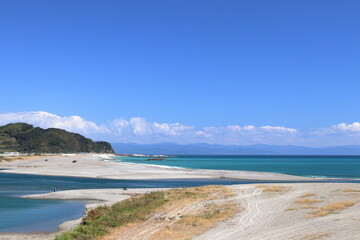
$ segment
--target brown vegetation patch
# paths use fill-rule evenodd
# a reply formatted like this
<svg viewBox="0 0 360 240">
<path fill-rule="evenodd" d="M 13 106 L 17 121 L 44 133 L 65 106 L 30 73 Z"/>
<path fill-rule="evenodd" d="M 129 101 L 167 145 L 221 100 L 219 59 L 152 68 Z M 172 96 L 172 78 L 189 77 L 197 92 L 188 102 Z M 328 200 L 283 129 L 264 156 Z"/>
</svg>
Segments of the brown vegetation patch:
<svg viewBox="0 0 360 240">
<path fill-rule="evenodd" d="M 312 204 L 320 202 L 319 200 L 313 199 L 301 198 L 303 199 L 299 199 L 295 201 L 295 203 L 302 204 Z"/>
<path fill-rule="evenodd" d="M 153 234 L 149 240 L 178 240 L 176 239 L 189 240 L 195 236 L 199 235 L 203 233 L 209 229 L 214 227 L 217 223 L 222 221 L 232 216 L 237 212 L 236 207 L 233 203 L 214 205 L 207 209 L 203 209 L 194 214 L 190 215 L 184 216 L 180 220 L 169 226 L 164 227 L 160 230 Z"/>
<path fill-rule="evenodd" d="M 314 240 L 321 239 L 325 237 L 328 237 L 332 234 L 328 232 L 325 232 L 321 233 L 316 233 L 305 236 L 300 240 Z"/>
<path fill-rule="evenodd" d="M 333 213 L 336 211 L 340 211 L 352 206 L 353 206 L 356 204 L 352 201 L 347 201 L 343 202 L 337 202 L 329 204 L 319 208 L 317 211 L 310 213 L 315 217 L 320 217 L 328 215 Z"/>
<path fill-rule="evenodd" d="M 300 198 L 313 197 L 314 197 L 317 195 L 313 193 L 308 193 L 300 196 L 298 197 Z"/>
<path fill-rule="evenodd" d="M 301 207 L 304 209 L 317 209 L 317 207 L 309 205 Z"/>
<path fill-rule="evenodd" d="M 350 189 L 344 189 L 343 192 L 350 193 L 360 192 L 360 190 Z"/>
<path fill-rule="evenodd" d="M 263 192 L 285 192 L 289 190 L 289 188 L 282 186 L 266 185 L 257 185 L 256 188 L 261 188 Z"/>
<path fill-rule="evenodd" d="M 338 202 L 329 204 L 320 208 L 320 209 L 325 210 L 334 211 L 338 210 L 342 210 L 352 206 L 355 204 L 353 201 L 347 201 L 343 202 Z"/>
<path fill-rule="evenodd" d="M 240 209 L 237 203 L 231 201 L 231 197 L 235 195 L 229 188 L 222 186 L 205 186 L 202 187 L 175 189 L 164 191 L 168 202 L 164 205 L 156 210 L 147 218 L 134 224 L 128 224 L 113 230 L 107 235 L 101 238 L 103 240 L 120 240 L 131 239 L 165 240 L 172 240 L 179 239 L 184 240 L 191 239 L 195 236 L 200 234 L 215 226 L 219 222 L 223 221 L 235 215 Z"/>
</svg>

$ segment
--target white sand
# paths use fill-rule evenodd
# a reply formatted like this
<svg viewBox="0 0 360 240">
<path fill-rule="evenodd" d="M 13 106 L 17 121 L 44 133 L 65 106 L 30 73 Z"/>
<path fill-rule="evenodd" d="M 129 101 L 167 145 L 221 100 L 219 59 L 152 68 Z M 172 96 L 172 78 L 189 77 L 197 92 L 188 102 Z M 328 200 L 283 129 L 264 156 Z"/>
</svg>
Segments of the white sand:
<svg viewBox="0 0 360 240">
<path fill-rule="evenodd" d="M 343 240 L 355 240 L 360 239 L 360 185 L 353 183 L 293 183 L 289 184 L 266 184 L 273 186 L 284 186 L 289 188 L 290 190 L 286 192 L 263 192 L 261 188 L 257 188 L 255 184 L 234 185 L 229 187 L 235 191 L 236 195 L 234 199 L 240 203 L 241 212 L 233 218 L 219 224 L 214 228 L 203 234 L 194 238 L 194 240 L 236 240 L 240 239 L 251 240 L 286 240 L 290 239 L 299 240 L 324 239 Z M 28 196 L 32 198 L 55 199 L 77 199 L 100 200 L 105 202 L 88 204 L 86 208 L 91 208 L 101 204 L 110 204 L 127 198 L 136 193 L 144 193 L 156 189 L 130 189 L 126 191 L 119 189 L 103 189 L 99 190 L 75 190 Z M 342 201 L 353 201 L 356 205 L 323 217 L 309 217 L 314 209 L 303 209 L 304 206 L 312 206 L 317 208 L 332 203 Z M 1 240 L 5 239 L 26 240 L 30 239 L 37 240 L 53 239 L 57 233 L 52 233 L 47 235 L 33 233 L 35 234 L 16 234 L 0 235 Z M 315 193 L 316 197 L 307 197 L 312 199 L 316 199 L 320 201 L 319 203 L 309 204 L 299 204 L 294 202 L 302 195 L 308 193 Z M 60 230 L 70 229 L 78 224 L 80 220 L 68 222 L 60 226 Z M 351 192 L 346 192 L 345 189 L 352 189 L 357 191 Z"/>
<path fill-rule="evenodd" d="M 194 238 L 194 240 L 236 240 L 240 239 L 263 240 L 286 240 L 290 239 L 299 240 L 325 239 L 344 240 L 360 240 L 360 184 L 344 183 L 302 183 L 300 184 L 270 184 L 290 187 L 292 189 L 285 193 L 266 193 L 252 185 L 237 185 L 230 187 L 237 192 L 237 198 L 241 205 L 245 208 L 242 212 L 232 219 L 224 222 L 202 235 Z M 315 211 L 314 209 L 303 209 L 304 206 L 320 207 L 332 203 L 341 201 L 354 201 L 355 205 L 344 210 L 335 212 L 326 216 L 320 217 L 308 217 L 313 215 L 308 213 Z M 320 201 L 319 203 L 311 204 L 305 204 L 293 203 L 302 195 L 307 193 L 315 193 L 316 197 L 308 197 Z M 359 192 L 344 192 L 343 189 L 357 189 Z"/>
<path fill-rule="evenodd" d="M 276 173 L 262 172 L 238 171 L 216 170 L 192 169 L 171 168 L 169 167 L 123 162 L 116 162 L 104 160 L 103 156 L 88 154 L 84 155 L 40 157 L 33 159 L 25 160 L 21 160 L 0 164 L 0 168 L 5 168 L 8 170 L 0 170 L 0 172 L 30 174 L 83 177 L 90 177 L 116 179 L 177 179 L 214 178 L 226 178 L 256 180 L 307 180 L 308 178 Z M 73 159 L 78 162 L 72 163 Z"/>
</svg>

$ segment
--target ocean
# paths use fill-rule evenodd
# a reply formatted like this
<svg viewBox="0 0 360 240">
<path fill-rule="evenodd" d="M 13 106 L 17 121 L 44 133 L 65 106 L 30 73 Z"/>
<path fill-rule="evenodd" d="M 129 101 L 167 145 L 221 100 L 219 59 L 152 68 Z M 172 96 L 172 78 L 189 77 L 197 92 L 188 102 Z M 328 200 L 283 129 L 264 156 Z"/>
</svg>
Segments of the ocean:
<svg viewBox="0 0 360 240">
<path fill-rule="evenodd" d="M 232 170 L 257 171 L 264 172 L 270 172 L 287 174 L 301 176 L 321 178 L 356 178 L 360 179 L 360 156 L 203 156 L 190 155 L 186 156 L 176 156 L 173 158 L 168 158 L 163 161 L 144 161 L 148 158 L 140 157 L 115 157 L 119 161 L 128 161 L 128 162 L 176 167 L 196 169 L 209 169 Z"/>
</svg>

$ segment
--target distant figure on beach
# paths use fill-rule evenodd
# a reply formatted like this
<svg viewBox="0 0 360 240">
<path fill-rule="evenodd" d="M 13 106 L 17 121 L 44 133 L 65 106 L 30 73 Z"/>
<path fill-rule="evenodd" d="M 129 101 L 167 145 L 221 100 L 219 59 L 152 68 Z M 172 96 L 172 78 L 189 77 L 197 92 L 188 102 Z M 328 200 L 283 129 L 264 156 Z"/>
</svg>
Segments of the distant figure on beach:
<svg viewBox="0 0 360 240">
<path fill-rule="evenodd" d="M 56 192 L 56 188 L 55 189 L 54 187 L 53 192 Z"/>
<path fill-rule="evenodd" d="M 127 190 L 127 187 L 123 187 L 123 190 Z"/>
</svg>

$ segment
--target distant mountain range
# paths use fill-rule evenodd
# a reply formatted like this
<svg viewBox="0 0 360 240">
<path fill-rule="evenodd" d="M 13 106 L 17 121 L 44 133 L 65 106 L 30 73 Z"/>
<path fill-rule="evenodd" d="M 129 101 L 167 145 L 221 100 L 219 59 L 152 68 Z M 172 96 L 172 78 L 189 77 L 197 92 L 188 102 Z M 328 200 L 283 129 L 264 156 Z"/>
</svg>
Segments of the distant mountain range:
<svg viewBox="0 0 360 240">
<path fill-rule="evenodd" d="M 111 143 L 116 153 L 123 154 L 154 154 L 177 155 L 360 155 L 360 146 L 356 145 L 338 146 L 319 148 L 313 148 L 309 147 L 286 145 L 288 146 L 276 145 L 271 145 L 259 144 L 247 146 L 228 145 L 210 144 L 201 143 L 184 145 L 173 143 L 143 144 L 129 143 Z"/>
</svg>

